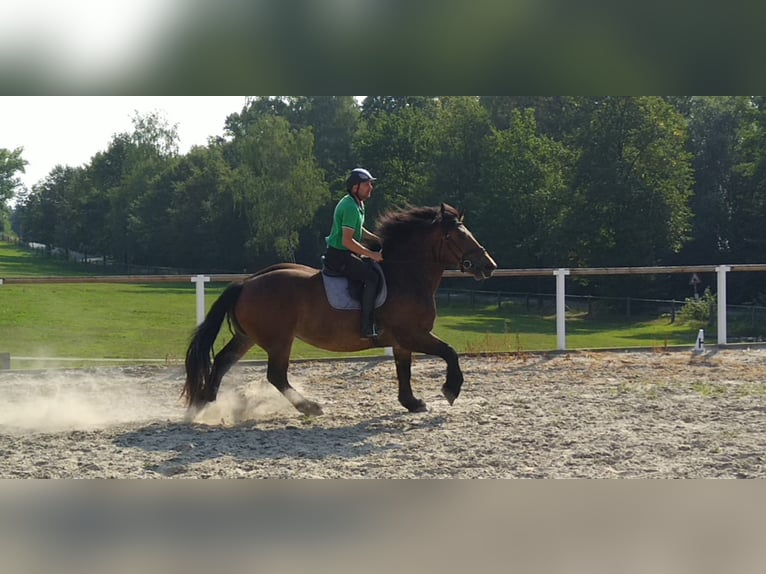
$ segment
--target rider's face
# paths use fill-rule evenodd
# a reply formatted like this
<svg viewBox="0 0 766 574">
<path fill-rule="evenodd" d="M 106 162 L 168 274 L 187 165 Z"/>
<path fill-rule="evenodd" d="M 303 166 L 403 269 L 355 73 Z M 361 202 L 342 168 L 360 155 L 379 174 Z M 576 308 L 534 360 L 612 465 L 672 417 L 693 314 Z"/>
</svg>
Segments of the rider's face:
<svg viewBox="0 0 766 574">
<path fill-rule="evenodd" d="M 359 183 L 357 193 L 358 197 L 362 200 L 367 200 L 372 194 L 374 185 L 372 181 L 368 181 Z"/>
</svg>

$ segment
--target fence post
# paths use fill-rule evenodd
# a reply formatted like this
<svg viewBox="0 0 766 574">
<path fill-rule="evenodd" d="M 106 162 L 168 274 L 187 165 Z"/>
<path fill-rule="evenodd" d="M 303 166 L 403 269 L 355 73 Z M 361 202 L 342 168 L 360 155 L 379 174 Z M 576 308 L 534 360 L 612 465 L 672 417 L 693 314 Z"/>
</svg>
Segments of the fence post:
<svg viewBox="0 0 766 574">
<path fill-rule="evenodd" d="M 200 325 L 204 321 L 206 308 L 205 307 L 205 294 L 204 283 L 209 282 L 211 277 L 199 274 L 191 278 L 191 282 L 196 283 L 196 298 L 197 320 L 197 325 Z"/>
<path fill-rule="evenodd" d="M 721 265 L 716 267 L 717 279 L 717 341 L 718 345 L 727 345 L 727 321 L 726 310 L 727 306 L 726 283 L 726 273 L 731 270 L 731 266 Z"/>
<path fill-rule="evenodd" d="M 557 334 L 557 342 L 559 350 L 566 350 L 565 312 L 565 277 L 570 274 L 570 269 L 560 268 L 553 272 L 556 277 L 556 312 Z"/>
</svg>

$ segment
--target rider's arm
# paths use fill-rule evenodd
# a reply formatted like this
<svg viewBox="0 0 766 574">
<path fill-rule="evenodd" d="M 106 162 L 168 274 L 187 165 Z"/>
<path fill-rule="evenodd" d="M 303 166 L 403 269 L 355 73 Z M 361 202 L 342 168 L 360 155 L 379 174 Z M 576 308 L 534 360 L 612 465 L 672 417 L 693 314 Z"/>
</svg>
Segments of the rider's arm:
<svg viewBox="0 0 766 574">
<path fill-rule="evenodd" d="M 373 242 L 375 245 L 380 246 L 381 242 L 380 238 L 375 234 L 371 232 L 367 229 L 363 227 L 362 230 L 363 239 Z"/>
<path fill-rule="evenodd" d="M 342 227 L 343 236 L 342 243 L 344 247 L 353 253 L 361 256 L 365 256 L 378 262 L 382 261 L 382 257 L 381 253 L 368 249 L 354 238 L 354 229 L 347 227 Z"/>
</svg>

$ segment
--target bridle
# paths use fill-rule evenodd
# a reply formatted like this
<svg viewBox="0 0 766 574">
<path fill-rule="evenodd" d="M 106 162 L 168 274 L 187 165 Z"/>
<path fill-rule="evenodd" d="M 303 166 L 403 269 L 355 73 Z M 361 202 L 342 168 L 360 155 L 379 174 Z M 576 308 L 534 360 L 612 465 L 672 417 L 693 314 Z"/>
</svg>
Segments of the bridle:
<svg viewBox="0 0 766 574">
<path fill-rule="evenodd" d="M 445 244 L 450 252 L 459 262 L 459 270 L 464 273 L 469 271 L 474 267 L 470 257 L 478 253 L 485 255 L 487 254 L 486 249 L 480 245 L 474 248 L 462 253 L 457 249 L 457 247 L 451 239 L 449 231 L 442 238 L 439 248 L 437 259 L 438 262 L 443 263 L 448 263 L 441 257 Z"/>
<path fill-rule="evenodd" d="M 477 253 L 481 253 L 482 255 L 486 255 L 487 253 L 486 249 L 480 246 L 475 248 L 468 251 L 462 255 L 459 265 L 461 272 L 467 272 L 473 268 L 473 264 L 469 257 Z"/>
</svg>

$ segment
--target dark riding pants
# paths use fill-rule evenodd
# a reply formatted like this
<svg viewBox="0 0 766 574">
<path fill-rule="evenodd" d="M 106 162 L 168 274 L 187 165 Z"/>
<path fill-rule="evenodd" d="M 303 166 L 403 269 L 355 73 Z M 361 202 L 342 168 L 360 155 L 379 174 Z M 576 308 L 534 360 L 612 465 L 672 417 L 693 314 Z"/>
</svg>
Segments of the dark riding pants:
<svg viewBox="0 0 766 574">
<path fill-rule="evenodd" d="M 354 280 L 362 281 L 364 285 L 361 303 L 362 319 L 362 325 L 363 331 L 368 330 L 374 323 L 374 304 L 378 288 L 380 277 L 373 265 L 372 260 L 360 257 L 347 250 L 340 250 L 330 247 L 325 254 L 325 265 L 332 270 Z"/>
</svg>

